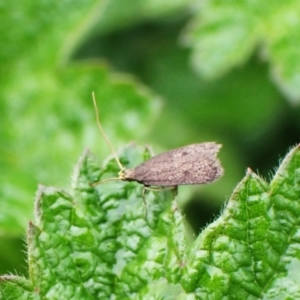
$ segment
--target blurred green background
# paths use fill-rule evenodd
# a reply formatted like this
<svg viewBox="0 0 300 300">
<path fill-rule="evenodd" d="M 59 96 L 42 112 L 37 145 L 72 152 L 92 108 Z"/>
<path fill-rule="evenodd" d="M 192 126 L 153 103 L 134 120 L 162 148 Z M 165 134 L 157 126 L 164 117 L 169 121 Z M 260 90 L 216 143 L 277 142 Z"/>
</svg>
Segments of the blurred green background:
<svg viewBox="0 0 300 300">
<path fill-rule="evenodd" d="M 90 92 L 95 91 L 104 130 L 117 150 L 131 141 L 152 146 L 155 153 L 194 143 L 213 141 L 224 144 L 220 155 L 226 174 L 216 183 L 206 186 L 185 186 L 179 188 L 178 202 L 195 234 L 218 215 L 219 211 L 249 167 L 268 181 L 278 163 L 291 146 L 299 142 L 300 123 L 299 119 L 300 81 L 300 5 L 296 0 L 282 3 L 253 1 L 187 1 L 181 0 L 157 1 L 153 0 L 117 1 L 48 1 L 26 0 L 21 3 L 2 1 L 0 8 L 1 31 L 0 132 L 0 179 L 0 274 L 9 273 L 26 274 L 26 230 L 29 220 L 33 219 L 35 192 L 39 183 L 68 189 L 73 168 L 84 149 L 88 148 L 99 157 L 99 162 L 109 154 L 109 149 L 97 129 Z"/>
</svg>

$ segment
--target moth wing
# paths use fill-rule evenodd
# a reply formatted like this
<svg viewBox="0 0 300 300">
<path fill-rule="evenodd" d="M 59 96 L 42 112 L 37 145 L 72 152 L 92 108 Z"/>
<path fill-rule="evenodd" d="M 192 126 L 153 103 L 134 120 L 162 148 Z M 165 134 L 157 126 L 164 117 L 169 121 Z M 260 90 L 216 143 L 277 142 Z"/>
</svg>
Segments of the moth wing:
<svg viewBox="0 0 300 300">
<path fill-rule="evenodd" d="M 133 169 L 130 172 L 131 179 L 138 181 L 146 185 L 159 186 L 172 186 L 192 184 L 203 184 L 211 182 L 215 180 L 222 175 L 223 171 L 219 161 L 216 157 L 221 145 L 212 142 L 195 144 L 179 148 L 157 155 Z"/>
</svg>

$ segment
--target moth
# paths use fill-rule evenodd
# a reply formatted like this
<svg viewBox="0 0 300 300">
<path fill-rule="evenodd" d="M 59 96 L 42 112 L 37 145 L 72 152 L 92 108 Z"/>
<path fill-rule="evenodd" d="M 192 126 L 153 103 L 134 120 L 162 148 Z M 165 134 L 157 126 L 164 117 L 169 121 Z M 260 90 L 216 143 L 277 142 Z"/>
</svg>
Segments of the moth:
<svg viewBox="0 0 300 300">
<path fill-rule="evenodd" d="M 112 180 L 135 181 L 142 184 L 147 187 L 149 186 L 166 187 L 176 187 L 179 185 L 183 185 L 206 184 L 214 181 L 220 177 L 223 173 L 223 169 L 217 156 L 220 149 L 221 145 L 214 142 L 207 142 L 189 145 L 162 153 L 153 157 L 132 169 L 127 169 L 122 165 L 104 132 L 99 119 L 99 115 L 94 93 L 93 94 L 93 101 L 95 109 L 98 128 L 109 146 L 120 169 L 119 176 L 115 178 L 111 178 L 90 184 L 93 186 L 108 181 Z"/>
</svg>

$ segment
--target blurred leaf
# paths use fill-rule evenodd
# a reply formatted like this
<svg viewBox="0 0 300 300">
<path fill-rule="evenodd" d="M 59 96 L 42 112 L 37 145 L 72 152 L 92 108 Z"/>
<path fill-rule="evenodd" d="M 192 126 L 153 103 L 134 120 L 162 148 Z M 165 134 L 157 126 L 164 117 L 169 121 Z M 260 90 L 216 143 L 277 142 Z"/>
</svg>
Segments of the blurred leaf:
<svg viewBox="0 0 300 300">
<path fill-rule="evenodd" d="M 300 58 L 299 47 L 300 17 L 299 13 L 300 9 L 299 1 L 291 0 L 287 2 L 273 1 L 261 2 L 263 1 L 230 1 L 215 0 L 211 1 L 202 1 L 198 6 L 198 12 L 194 20 L 188 28 L 184 37 L 185 42 L 193 48 L 192 63 L 199 73 L 207 78 L 215 78 L 222 75 L 233 67 L 241 64 L 248 60 L 255 48 L 261 48 L 265 58 L 270 61 L 271 65 L 272 77 L 282 92 L 286 94 L 289 99 L 299 103 L 300 98 L 300 83 L 299 72 Z"/>
<path fill-rule="evenodd" d="M 27 250 L 25 246 L 24 236 L 17 237 L 13 237 L 8 235 L 9 236 L 0 236 L 0 251 L 1 255 L 0 260 L 1 261 L 0 266 L 0 274 L 5 274 L 16 273 L 19 275 L 27 275 L 27 274 L 26 251 Z"/>
<path fill-rule="evenodd" d="M 102 123 L 113 143 L 118 139 L 129 140 L 144 134 L 159 111 L 160 103 L 156 96 L 132 78 L 111 73 L 110 69 L 99 61 L 87 61 L 77 64 L 69 62 L 70 57 L 76 46 L 84 37 L 102 13 L 102 1 L 80 1 L 75 7 L 73 2 L 52 2 L 26 1 L 21 3 L 3 3 L 1 10 L 3 32 L 1 37 L 0 58 L 3 63 L 0 75 L 1 101 L 0 137 L 2 142 L 0 149 L 1 184 L 0 197 L 0 235 L 13 235 L 20 234 L 31 214 L 33 194 L 38 182 L 49 184 L 66 185 L 71 166 L 71 161 L 75 159 L 83 148 L 88 147 L 101 152 L 108 147 L 95 147 L 103 140 L 97 129 L 92 103 L 91 94 L 94 90 L 98 100 Z"/>
<path fill-rule="evenodd" d="M 167 0 L 163 1 L 151 0 L 128 0 L 125 2 L 121 0 L 114 0 L 112 1 L 108 1 L 107 5 L 105 6 L 103 14 L 97 25 L 97 34 L 105 34 L 133 26 L 138 23 L 142 23 L 147 20 L 160 18 L 164 19 L 167 15 L 171 15 L 177 12 L 178 13 L 183 14 L 181 13 L 188 14 L 189 6 L 194 0 Z"/>
<path fill-rule="evenodd" d="M 114 160 L 109 160 L 101 170 L 90 152 L 85 152 L 75 170 L 72 181 L 72 189 L 69 193 L 55 188 L 40 187 L 37 196 L 34 224 L 29 225 L 28 243 L 29 279 L 15 276 L 0 276 L 0 298 L 14 295 L 14 299 L 40 299 L 44 298 L 59 299 L 106 299 L 112 296 L 116 299 L 212 299 L 236 298 L 241 299 L 284 298 L 298 299 L 300 294 L 298 278 L 295 266 L 299 265 L 299 242 L 300 188 L 299 184 L 300 146 L 291 150 L 281 164 L 272 181 L 269 185 L 250 170 L 235 190 L 220 217 L 207 227 L 190 246 L 187 242 L 183 219 L 175 203 L 171 204 L 172 191 L 148 192 L 146 196 L 147 216 L 142 201 L 142 186 L 135 183 L 114 181 L 101 184 L 95 189 L 90 187 L 89 183 L 102 178 L 110 177 L 118 169 Z M 127 168 L 144 160 L 150 153 L 130 145 L 119 157 Z"/>
</svg>

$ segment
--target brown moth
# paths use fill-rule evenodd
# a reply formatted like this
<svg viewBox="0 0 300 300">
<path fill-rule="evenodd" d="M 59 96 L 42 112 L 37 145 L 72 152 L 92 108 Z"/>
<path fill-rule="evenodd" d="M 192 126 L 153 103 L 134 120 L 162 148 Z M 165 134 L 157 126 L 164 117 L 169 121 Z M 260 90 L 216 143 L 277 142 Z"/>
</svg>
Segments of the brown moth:
<svg viewBox="0 0 300 300">
<path fill-rule="evenodd" d="M 216 157 L 221 145 L 211 142 L 205 142 L 207 143 L 194 144 L 168 151 L 153 157 L 133 169 L 125 169 L 121 175 L 123 180 L 133 180 L 148 186 L 173 186 L 182 185 L 205 184 L 214 181 L 222 175 L 223 171 L 219 161 Z"/>
<path fill-rule="evenodd" d="M 212 182 L 219 178 L 223 174 L 223 170 L 217 157 L 221 145 L 214 142 L 206 142 L 197 144 L 193 144 L 183 147 L 171 150 L 155 156 L 151 158 L 143 163 L 132 169 L 127 169 L 122 165 L 117 156 L 103 130 L 99 119 L 99 115 L 94 93 L 93 94 L 93 101 L 96 113 L 97 124 L 103 136 L 110 148 L 120 168 L 119 177 L 106 179 L 98 182 L 92 183 L 92 186 L 108 181 L 112 180 L 135 181 L 146 186 L 171 187 L 175 187 L 179 185 L 185 185 L 204 184 Z"/>
</svg>

